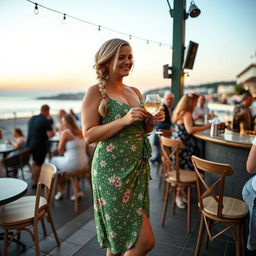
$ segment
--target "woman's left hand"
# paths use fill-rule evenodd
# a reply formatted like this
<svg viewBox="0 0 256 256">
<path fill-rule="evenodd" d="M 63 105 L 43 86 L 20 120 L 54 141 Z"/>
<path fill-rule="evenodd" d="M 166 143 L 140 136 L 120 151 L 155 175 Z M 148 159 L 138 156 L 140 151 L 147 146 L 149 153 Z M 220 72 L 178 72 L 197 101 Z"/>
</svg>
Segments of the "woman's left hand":
<svg viewBox="0 0 256 256">
<path fill-rule="evenodd" d="M 154 117 L 153 119 L 155 124 L 156 123 L 163 122 L 165 119 L 165 114 L 164 109 L 162 106 L 160 110 Z"/>
</svg>

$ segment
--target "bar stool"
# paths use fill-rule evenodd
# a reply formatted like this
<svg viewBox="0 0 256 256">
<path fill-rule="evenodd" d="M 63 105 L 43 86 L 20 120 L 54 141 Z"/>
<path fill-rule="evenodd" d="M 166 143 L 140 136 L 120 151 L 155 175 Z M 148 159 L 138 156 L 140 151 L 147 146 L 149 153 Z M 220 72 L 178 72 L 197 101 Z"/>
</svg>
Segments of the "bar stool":
<svg viewBox="0 0 256 256">
<path fill-rule="evenodd" d="M 180 169 L 179 164 L 179 150 L 183 145 L 182 141 L 178 140 L 171 139 L 161 136 L 160 138 L 160 142 L 162 154 L 162 161 L 163 175 L 165 180 L 164 195 L 164 204 L 162 214 L 161 225 L 164 225 L 166 213 L 168 202 L 169 193 L 172 189 L 173 194 L 172 203 L 172 213 L 175 214 L 175 202 L 176 192 L 179 187 L 187 191 L 187 232 L 190 233 L 191 231 L 191 187 L 196 185 L 196 174 L 193 170 L 188 170 Z M 173 158 L 175 159 L 175 163 L 173 163 Z"/>
</svg>

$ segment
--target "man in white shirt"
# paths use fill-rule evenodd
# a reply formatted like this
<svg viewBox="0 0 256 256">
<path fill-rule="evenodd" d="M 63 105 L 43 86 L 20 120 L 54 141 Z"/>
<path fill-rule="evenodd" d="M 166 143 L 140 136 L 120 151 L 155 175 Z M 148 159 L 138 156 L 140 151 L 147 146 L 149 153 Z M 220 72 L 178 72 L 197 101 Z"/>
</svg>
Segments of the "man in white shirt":
<svg viewBox="0 0 256 256">
<path fill-rule="evenodd" d="M 210 112 L 208 106 L 207 108 L 206 103 L 205 105 L 206 100 L 204 95 L 200 95 L 198 99 L 197 104 L 193 111 L 192 116 L 195 122 L 203 124 L 206 123 L 208 119 L 210 119 L 212 116 Z"/>
</svg>

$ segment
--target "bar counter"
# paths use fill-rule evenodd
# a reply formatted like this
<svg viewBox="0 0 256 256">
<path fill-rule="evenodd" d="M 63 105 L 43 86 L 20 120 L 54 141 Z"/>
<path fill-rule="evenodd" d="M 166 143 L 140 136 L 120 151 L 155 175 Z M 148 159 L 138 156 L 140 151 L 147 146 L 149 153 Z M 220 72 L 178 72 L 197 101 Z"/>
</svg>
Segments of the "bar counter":
<svg viewBox="0 0 256 256">
<path fill-rule="evenodd" d="M 193 134 L 196 140 L 201 152 L 201 157 L 207 160 L 212 161 L 229 164 L 233 167 L 233 175 L 226 178 L 225 185 L 225 195 L 234 197 L 242 200 L 241 193 L 242 189 L 246 181 L 254 175 L 248 173 L 246 170 L 246 161 L 255 135 L 242 134 L 235 132 L 230 131 L 226 129 L 224 134 L 218 136 L 210 137 L 210 130 L 207 130 Z M 211 182 L 216 181 L 215 174 L 207 174 L 206 179 Z"/>
</svg>

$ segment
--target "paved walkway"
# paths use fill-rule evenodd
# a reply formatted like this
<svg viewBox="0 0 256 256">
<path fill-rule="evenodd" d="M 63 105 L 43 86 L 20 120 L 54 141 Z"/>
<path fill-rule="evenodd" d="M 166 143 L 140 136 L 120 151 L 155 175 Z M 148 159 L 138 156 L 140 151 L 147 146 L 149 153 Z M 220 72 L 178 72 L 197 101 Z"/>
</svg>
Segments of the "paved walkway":
<svg viewBox="0 0 256 256">
<path fill-rule="evenodd" d="M 100 249 L 97 241 L 95 225 L 93 217 L 93 211 L 90 191 L 88 182 L 86 183 L 85 190 L 87 196 L 79 202 L 80 212 L 75 214 L 73 208 L 73 202 L 66 198 L 62 200 L 54 202 L 53 207 L 54 220 L 56 224 L 58 234 L 61 241 L 61 246 L 57 247 L 53 236 L 48 225 L 47 229 L 50 234 L 44 239 L 40 225 L 40 245 L 41 255 L 46 255 L 53 256 L 57 255 L 62 256 L 69 256 L 73 255 L 78 256 L 82 255 L 95 256 L 105 255 L 105 249 Z M 195 195 L 193 196 L 192 219 L 192 233 L 187 236 L 186 229 L 186 210 L 177 209 L 176 214 L 173 216 L 168 208 L 165 226 L 161 228 L 160 220 L 163 202 L 162 199 L 162 190 L 158 188 L 158 176 L 155 170 L 155 166 L 152 166 L 152 180 L 150 183 L 151 209 L 151 221 L 153 228 L 156 241 L 155 248 L 147 255 L 154 256 L 193 256 L 197 237 L 197 232 L 199 223 L 198 218 L 198 210 L 196 206 L 196 199 Z M 226 236 L 222 236 L 221 238 L 209 243 L 208 251 L 203 248 L 200 255 L 205 256 L 231 256 L 235 255 L 235 247 L 232 239 Z M 13 243 L 8 251 L 10 256 L 23 255 L 30 256 L 34 255 L 33 243 L 27 232 L 23 232 L 21 236 L 21 241 L 26 244 L 26 251 L 22 252 L 20 247 Z M 256 253 L 249 253 L 248 251 L 247 255 L 256 255 Z M 29 195 L 35 191 L 28 191 Z M 2 241 L 0 241 L 0 248 L 2 248 Z"/>
</svg>

